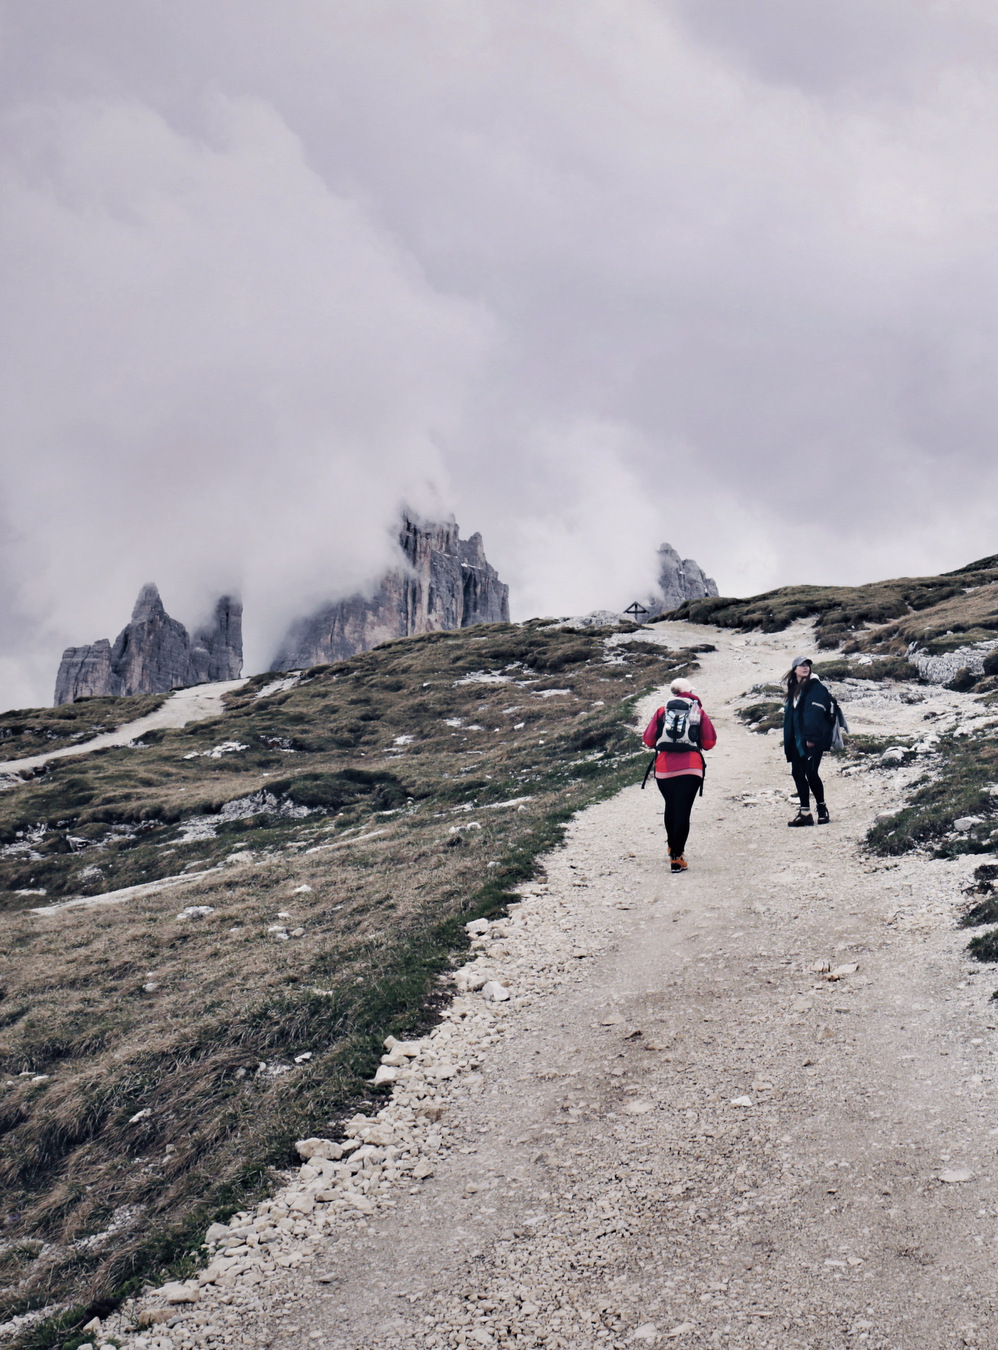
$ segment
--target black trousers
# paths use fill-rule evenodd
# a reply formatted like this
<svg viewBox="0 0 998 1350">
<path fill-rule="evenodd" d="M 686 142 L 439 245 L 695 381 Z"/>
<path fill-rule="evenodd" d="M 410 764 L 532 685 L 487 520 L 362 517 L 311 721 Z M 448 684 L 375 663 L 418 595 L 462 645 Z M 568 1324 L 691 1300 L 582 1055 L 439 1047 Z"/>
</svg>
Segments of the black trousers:
<svg viewBox="0 0 998 1350">
<path fill-rule="evenodd" d="M 691 812 L 703 780 L 695 774 L 684 774 L 666 779 L 655 779 L 664 800 L 664 820 L 669 852 L 674 858 L 683 855 L 689 833 Z"/>
<path fill-rule="evenodd" d="M 822 781 L 817 773 L 824 752 L 817 749 L 808 754 L 806 758 L 801 757 L 795 747 L 790 761 L 792 774 L 799 796 L 801 808 L 804 812 L 809 810 L 810 804 L 809 788 L 814 794 L 816 802 L 820 805 L 824 802 L 824 793 Z"/>
</svg>

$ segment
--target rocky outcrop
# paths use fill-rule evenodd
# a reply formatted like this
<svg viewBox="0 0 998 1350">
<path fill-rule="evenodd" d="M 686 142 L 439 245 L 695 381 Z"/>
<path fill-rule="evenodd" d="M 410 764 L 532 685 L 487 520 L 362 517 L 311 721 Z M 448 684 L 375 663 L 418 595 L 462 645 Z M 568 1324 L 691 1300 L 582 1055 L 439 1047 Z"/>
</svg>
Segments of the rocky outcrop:
<svg viewBox="0 0 998 1350">
<path fill-rule="evenodd" d="M 422 523 L 405 513 L 398 534 L 399 564 L 386 573 L 370 597 L 358 594 L 327 605 L 309 617 L 294 621 L 286 634 L 270 668 L 276 670 L 301 668 L 338 661 L 394 638 L 485 623 L 509 622 L 508 589 L 486 559 L 480 533 L 462 541 L 456 521 Z"/>
<path fill-rule="evenodd" d="M 985 674 L 985 660 L 998 648 L 998 644 L 991 639 L 968 645 L 943 654 L 933 654 L 921 648 L 915 643 L 908 644 L 907 659 L 924 681 L 933 684 L 944 684 L 954 679 L 964 669 L 977 678 Z"/>
<path fill-rule="evenodd" d="M 649 601 L 648 607 L 652 616 L 671 611 L 679 607 L 684 601 L 718 595 L 718 589 L 715 581 L 706 575 L 697 562 L 691 559 L 681 559 L 677 551 L 669 543 L 664 543 L 658 548 L 659 567 L 658 591 Z"/>
<path fill-rule="evenodd" d="M 183 624 L 167 615 L 156 585 L 148 584 L 141 589 L 130 620 L 113 644 L 103 638 L 91 645 L 65 649 L 57 677 L 54 701 L 57 706 L 84 696 L 117 696 L 162 692 L 205 682 L 238 678 L 242 664 L 241 602 L 229 595 L 218 599 L 212 621 L 190 636 Z"/>
</svg>

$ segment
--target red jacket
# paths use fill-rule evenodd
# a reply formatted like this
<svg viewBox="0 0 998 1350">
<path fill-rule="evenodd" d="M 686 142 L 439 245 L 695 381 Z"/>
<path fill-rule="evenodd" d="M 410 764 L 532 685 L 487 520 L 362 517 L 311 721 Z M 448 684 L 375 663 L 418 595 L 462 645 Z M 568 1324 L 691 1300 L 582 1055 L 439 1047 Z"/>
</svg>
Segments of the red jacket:
<svg viewBox="0 0 998 1350">
<path fill-rule="evenodd" d="M 662 778 L 683 775 L 693 775 L 703 778 L 703 767 L 700 755 L 697 751 L 662 751 L 657 756 L 655 766 L 655 778 Z M 701 746 L 703 750 L 711 750 L 716 744 L 716 732 L 698 697 L 692 694 L 678 696 L 690 699 L 701 706 Z M 643 742 L 649 749 L 654 749 L 661 732 L 665 709 L 664 705 L 655 712 L 643 735 Z"/>
</svg>

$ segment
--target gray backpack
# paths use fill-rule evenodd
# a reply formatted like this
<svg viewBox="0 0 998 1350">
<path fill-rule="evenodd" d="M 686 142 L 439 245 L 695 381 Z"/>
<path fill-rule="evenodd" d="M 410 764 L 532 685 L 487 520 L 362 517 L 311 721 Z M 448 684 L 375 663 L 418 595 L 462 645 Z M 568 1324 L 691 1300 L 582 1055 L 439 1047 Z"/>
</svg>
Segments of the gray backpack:
<svg viewBox="0 0 998 1350">
<path fill-rule="evenodd" d="M 661 730 L 655 747 L 658 752 L 678 751 L 687 752 L 700 750 L 701 736 L 701 713 L 699 703 L 691 699 L 677 697 L 670 700 L 665 706 Z"/>
<path fill-rule="evenodd" d="M 848 734 L 849 730 L 845 717 L 837 700 L 832 697 L 832 728 L 829 749 L 833 751 L 841 751 L 845 748 L 844 744 L 843 733 Z"/>
</svg>

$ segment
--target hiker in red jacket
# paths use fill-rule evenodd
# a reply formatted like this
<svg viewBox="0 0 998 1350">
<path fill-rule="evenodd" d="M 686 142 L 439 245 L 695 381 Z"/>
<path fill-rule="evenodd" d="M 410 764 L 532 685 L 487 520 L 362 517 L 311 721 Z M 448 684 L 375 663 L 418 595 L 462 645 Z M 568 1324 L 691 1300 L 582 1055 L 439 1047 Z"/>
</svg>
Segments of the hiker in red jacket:
<svg viewBox="0 0 998 1350">
<path fill-rule="evenodd" d="M 644 744 L 652 749 L 659 748 L 654 768 L 656 782 L 665 802 L 664 819 L 672 873 L 682 874 L 688 869 L 683 855 L 689 833 L 691 812 L 696 797 L 702 790 L 705 765 L 702 751 L 712 749 L 716 743 L 716 732 L 691 684 L 686 679 L 676 679 L 671 684 L 672 700 L 657 710 L 643 734 Z M 670 725 L 682 748 L 662 749 L 663 731 L 667 740 Z M 687 748 L 698 743 L 700 748 Z M 699 718 L 699 736 L 696 729 Z"/>
</svg>

